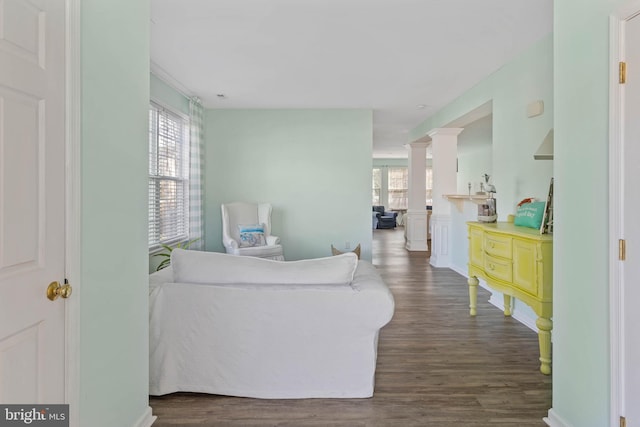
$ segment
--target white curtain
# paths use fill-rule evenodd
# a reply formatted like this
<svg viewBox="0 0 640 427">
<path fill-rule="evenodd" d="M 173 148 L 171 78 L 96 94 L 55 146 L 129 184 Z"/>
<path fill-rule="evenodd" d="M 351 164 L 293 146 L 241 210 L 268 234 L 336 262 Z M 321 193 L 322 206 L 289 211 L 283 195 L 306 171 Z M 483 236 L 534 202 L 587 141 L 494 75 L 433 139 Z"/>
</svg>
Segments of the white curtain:
<svg viewBox="0 0 640 427">
<path fill-rule="evenodd" d="M 204 248 L 204 229 L 203 222 L 204 218 L 203 199 L 203 179 L 204 149 L 203 126 L 203 108 L 200 99 L 194 96 L 190 100 L 190 170 L 189 211 L 190 215 L 189 222 L 189 240 L 199 239 L 190 245 L 190 249 L 201 250 Z"/>
</svg>

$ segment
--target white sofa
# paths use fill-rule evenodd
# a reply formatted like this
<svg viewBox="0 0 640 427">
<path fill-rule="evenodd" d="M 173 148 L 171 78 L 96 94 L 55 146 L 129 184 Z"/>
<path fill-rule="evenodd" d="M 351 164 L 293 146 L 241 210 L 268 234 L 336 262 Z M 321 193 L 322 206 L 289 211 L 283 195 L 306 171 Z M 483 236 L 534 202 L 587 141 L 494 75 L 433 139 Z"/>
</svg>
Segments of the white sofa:
<svg viewBox="0 0 640 427">
<path fill-rule="evenodd" d="M 172 267 L 150 275 L 150 395 L 160 395 L 182 391 L 260 398 L 365 398 L 373 395 L 379 330 L 391 320 L 394 310 L 393 296 L 374 267 L 351 253 L 321 259 L 289 262 L 175 249 L 172 254 Z"/>
</svg>

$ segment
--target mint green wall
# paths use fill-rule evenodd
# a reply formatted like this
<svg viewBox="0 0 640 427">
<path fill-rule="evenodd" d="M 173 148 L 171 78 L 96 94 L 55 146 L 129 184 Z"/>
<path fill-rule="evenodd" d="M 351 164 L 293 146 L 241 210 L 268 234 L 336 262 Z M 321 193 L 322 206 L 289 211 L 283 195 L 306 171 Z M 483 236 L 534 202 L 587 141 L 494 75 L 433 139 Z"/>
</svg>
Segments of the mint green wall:
<svg viewBox="0 0 640 427">
<path fill-rule="evenodd" d="M 610 370 L 608 261 L 608 210 L 607 206 L 608 182 L 609 30 L 609 16 L 617 6 L 627 3 L 622 1 L 596 0 L 585 2 L 577 0 L 554 1 L 555 113 L 555 176 L 554 286 L 553 411 L 572 426 L 595 427 L 609 425 L 609 398 Z"/>
<path fill-rule="evenodd" d="M 181 93 L 152 73 L 150 75 L 150 88 L 151 100 L 157 102 L 163 106 L 168 108 L 173 111 L 182 113 L 188 116 L 189 112 L 189 99 Z"/>
<path fill-rule="evenodd" d="M 81 0 L 81 78 L 82 82 L 81 177 L 81 281 L 78 294 L 80 301 L 80 425 L 96 427 L 133 426 L 141 419 L 148 407 L 148 346 L 147 155 L 149 84 L 149 36 L 150 8 L 149 1 L 109 0 Z"/>
<path fill-rule="evenodd" d="M 553 40 L 551 34 L 534 45 L 518 57 L 495 72 L 415 128 L 410 134 L 410 139 L 414 140 L 424 136 L 431 129 L 446 126 L 454 120 L 473 110 L 489 101 L 493 101 L 493 173 L 492 180 L 498 191 L 497 195 L 499 220 L 506 220 L 507 215 L 514 213 L 516 204 L 523 198 L 534 196 L 542 199 L 546 198 L 550 179 L 553 171 L 553 161 L 534 160 L 533 155 L 553 125 Z M 526 106 L 535 100 L 544 100 L 545 110 L 543 115 L 533 118 L 526 118 Z"/>
<path fill-rule="evenodd" d="M 221 241 L 220 203 L 239 201 L 270 202 L 274 208 L 272 222 L 273 233 L 281 238 L 287 260 L 329 256 L 331 243 L 343 250 L 347 240 L 352 246 L 361 243 L 363 259 L 371 260 L 372 229 L 371 224 L 372 112 L 368 110 L 207 110 L 205 118 L 206 149 L 205 164 L 206 249 L 210 251 L 224 251 Z"/>
<path fill-rule="evenodd" d="M 493 159 L 493 143 L 492 139 L 493 127 L 493 116 L 489 115 L 465 126 L 464 131 L 459 134 L 457 144 L 457 161 L 458 169 L 456 178 L 457 182 L 457 194 L 463 194 L 474 193 L 480 191 L 480 183 L 485 181 L 481 176 L 486 173 L 493 177 L 492 163 Z M 469 182 L 471 185 L 471 190 L 469 190 Z"/>
<path fill-rule="evenodd" d="M 484 181 L 482 176 L 485 172 L 491 176 L 490 182 L 493 182 L 493 150 L 491 145 L 487 145 L 476 150 L 466 152 L 458 154 L 457 192 L 460 194 L 469 194 L 469 183 L 471 183 L 471 192 L 474 193 L 480 191 L 480 183 Z"/>
</svg>

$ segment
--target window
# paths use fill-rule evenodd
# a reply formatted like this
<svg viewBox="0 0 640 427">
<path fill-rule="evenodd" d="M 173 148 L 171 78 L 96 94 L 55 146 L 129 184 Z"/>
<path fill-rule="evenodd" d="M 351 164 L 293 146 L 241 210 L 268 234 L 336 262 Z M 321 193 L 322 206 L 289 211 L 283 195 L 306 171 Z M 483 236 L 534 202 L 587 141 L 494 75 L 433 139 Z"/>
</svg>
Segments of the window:
<svg viewBox="0 0 640 427">
<path fill-rule="evenodd" d="M 372 175 L 372 205 L 376 206 L 381 204 L 380 198 L 381 196 L 381 172 L 382 172 L 380 168 L 374 168 Z"/>
<path fill-rule="evenodd" d="M 377 167 L 372 169 L 372 204 L 387 206 L 393 210 L 402 210 L 408 208 L 408 182 L 409 176 L 407 167 L 390 167 L 384 166 L 379 168 Z M 428 167 L 425 172 L 425 195 L 426 205 L 432 205 L 433 172 L 432 168 Z"/>
<path fill-rule="evenodd" d="M 149 124 L 149 247 L 154 248 L 162 244 L 168 244 L 188 239 L 189 235 L 189 161 L 188 120 L 157 105 L 152 103 L 150 107 Z"/>
<path fill-rule="evenodd" d="M 407 209 L 408 205 L 408 168 L 404 167 L 398 168 L 388 168 L 388 187 L 389 209 Z"/>
</svg>

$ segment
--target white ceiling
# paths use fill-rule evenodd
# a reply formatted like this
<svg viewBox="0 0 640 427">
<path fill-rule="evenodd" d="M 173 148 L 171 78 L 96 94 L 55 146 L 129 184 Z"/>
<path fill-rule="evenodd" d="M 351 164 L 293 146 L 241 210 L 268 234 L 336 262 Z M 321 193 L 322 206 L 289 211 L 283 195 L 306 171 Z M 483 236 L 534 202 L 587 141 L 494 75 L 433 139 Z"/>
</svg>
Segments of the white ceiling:
<svg viewBox="0 0 640 427">
<path fill-rule="evenodd" d="M 151 36 L 152 70 L 187 94 L 199 96 L 208 108 L 361 108 L 374 110 L 374 157 L 405 157 L 409 131 L 426 118 L 476 84 L 515 56 L 552 31 L 552 0 L 151 0 L 152 15 Z"/>
</svg>

